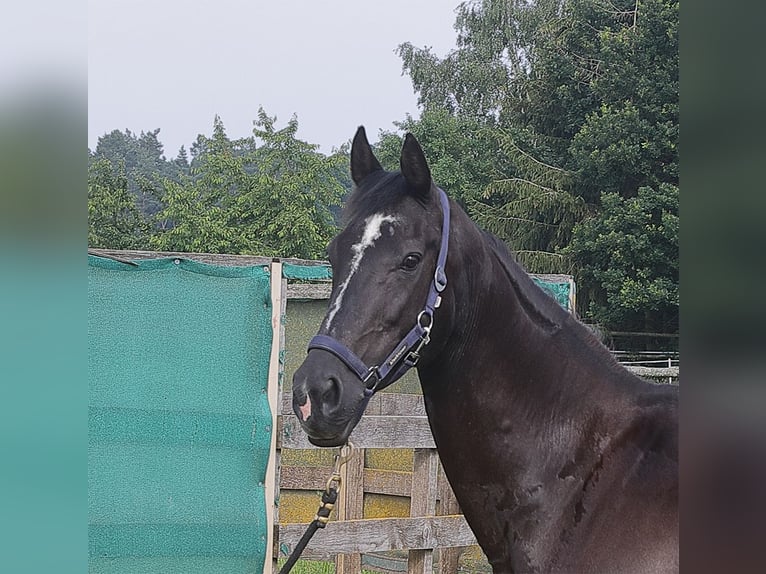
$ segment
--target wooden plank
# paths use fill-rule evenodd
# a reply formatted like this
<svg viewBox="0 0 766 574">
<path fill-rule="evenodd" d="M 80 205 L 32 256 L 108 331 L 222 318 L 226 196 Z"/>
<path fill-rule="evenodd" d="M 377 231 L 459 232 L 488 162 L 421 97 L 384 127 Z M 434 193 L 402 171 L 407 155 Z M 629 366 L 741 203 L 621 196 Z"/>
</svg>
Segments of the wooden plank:
<svg viewBox="0 0 766 574">
<path fill-rule="evenodd" d="M 354 449 L 345 464 L 341 468 L 341 486 L 338 507 L 338 520 L 346 521 L 363 518 L 364 486 L 364 449 Z M 361 570 L 361 553 L 349 553 L 347 554 L 338 554 L 335 561 L 336 565 L 336 574 L 359 574 Z"/>
<path fill-rule="evenodd" d="M 564 274 L 545 274 L 529 273 L 528 275 L 531 277 L 536 278 L 542 281 L 552 283 L 562 283 L 569 282 L 574 280 L 572 275 Z"/>
<path fill-rule="evenodd" d="M 379 494 L 393 496 L 407 497 L 411 496 L 412 478 L 411 472 L 389 470 L 371 469 L 364 469 L 365 492 L 373 494 Z"/>
<path fill-rule="evenodd" d="M 285 392 L 282 396 L 282 402 L 280 414 L 284 415 L 288 415 L 295 416 L 292 409 L 292 392 Z"/>
<path fill-rule="evenodd" d="M 249 255 L 240 255 L 196 252 L 159 251 L 139 250 L 126 250 L 94 248 L 88 248 L 96 254 L 105 254 L 124 259 L 133 260 L 173 257 L 185 258 L 218 265 L 233 266 L 269 265 L 273 259 L 272 257 Z M 311 260 L 295 258 L 279 258 L 280 262 L 308 266 L 326 266 L 330 263 L 325 260 Z M 573 280 L 572 275 L 558 274 L 530 274 L 530 276 L 549 282 L 564 282 Z"/>
<path fill-rule="evenodd" d="M 279 408 L 278 398 L 283 395 L 284 367 L 283 353 L 285 348 L 285 322 L 287 302 L 286 292 L 287 288 L 287 281 L 280 273 L 281 287 L 280 315 L 279 326 L 279 352 L 278 383 L 277 408 Z M 276 469 L 275 476 L 275 483 L 276 489 L 274 501 L 274 523 L 272 526 L 272 537 L 275 543 L 278 538 L 279 510 L 281 462 L 281 450 L 277 448 L 274 452 Z M 272 563 L 272 570 L 277 573 L 278 570 L 277 559 L 279 554 L 275 544 L 271 547 Z M 275 421 L 275 427 L 274 432 L 275 440 L 278 440 L 279 432 Z"/>
<path fill-rule="evenodd" d="M 569 295 L 569 312 L 576 316 L 576 284 L 574 278 L 570 278 L 569 281 L 570 288 Z"/>
<path fill-rule="evenodd" d="M 132 250 L 98 249 L 98 254 L 102 254 L 129 260 L 153 259 L 175 257 L 197 261 L 213 265 L 226 266 L 254 266 L 261 265 L 268 266 L 274 259 L 270 257 L 247 255 L 240 255 L 205 253 L 189 252 Z M 328 261 L 297 259 L 299 258 L 280 258 L 279 262 L 307 266 L 328 266 Z"/>
<path fill-rule="evenodd" d="M 337 554 L 345 552 L 377 552 L 400 549 L 421 549 L 476 545 L 475 538 L 462 515 L 434 517 L 366 519 L 343 521 L 331 521 L 324 530 L 312 539 L 302 556 L 308 559 L 330 560 Z M 279 542 L 289 553 L 305 531 L 306 524 L 289 524 L 279 526 Z"/>
<path fill-rule="evenodd" d="M 329 299 L 331 292 L 331 283 L 295 283 L 288 285 L 287 294 L 288 299 L 307 299 L 324 300 Z"/>
<path fill-rule="evenodd" d="M 384 416 L 426 416 L 426 413 L 423 396 L 421 395 L 393 393 L 379 393 L 377 396 L 380 400 L 379 412 L 369 414 L 378 414 Z"/>
<path fill-rule="evenodd" d="M 281 366 L 279 358 L 284 344 L 284 333 L 281 319 L 284 306 L 282 271 L 282 263 L 278 261 L 272 261 L 270 267 L 270 293 L 272 305 L 272 338 L 269 364 L 267 393 L 272 423 L 271 443 L 270 450 L 272 454 L 268 460 L 264 487 L 267 531 L 266 538 L 266 549 L 272 549 L 274 544 L 274 524 L 278 524 L 279 466 L 279 452 L 277 448 L 277 415 L 280 404 L 278 399 L 282 396 L 281 387 Z M 276 570 L 276 563 L 274 553 L 266 551 L 263 574 L 270 574 Z"/>
<path fill-rule="evenodd" d="M 363 448 L 435 448 L 427 417 L 375 416 L 364 416 L 360 421 L 349 439 L 358 447 Z M 301 427 L 296 417 L 292 415 L 288 416 L 282 415 L 281 421 L 280 441 L 277 448 L 308 449 L 317 448 L 309 442 L 307 436 Z"/>
<path fill-rule="evenodd" d="M 438 458 L 435 449 L 416 449 L 413 458 L 413 470 L 412 491 L 410 507 L 410 517 L 435 515 L 436 508 L 437 488 Z M 433 549 L 421 549 L 419 550 L 411 550 L 408 555 L 408 574 L 431 574 L 433 570 Z"/>
<path fill-rule="evenodd" d="M 364 449 L 355 447 L 345 465 L 341 466 L 341 474 L 342 478 L 341 489 L 340 511 L 338 516 L 340 520 L 359 519 L 363 518 L 363 500 L 365 489 L 364 476 L 364 460 L 365 456 Z"/>
<path fill-rule="evenodd" d="M 378 393 L 371 398 L 365 411 L 365 416 L 372 416 L 376 415 L 385 416 L 426 416 L 424 401 L 423 396 L 419 395 L 399 393 Z M 292 392 L 287 392 L 282 394 L 281 405 L 281 414 L 288 415 L 293 415 L 292 406 Z"/>
<path fill-rule="evenodd" d="M 439 503 L 436 512 L 437 515 L 452 515 L 461 513 L 457 500 L 444 472 L 443 468 L 440 463 L 437 483 L 437 487 Z M 439 574 L 453 574 L 458 572 L 459 562 L 460 557 L 464 549 L 459 547 L 453 548 L 443 548 L 438 550 L 439 556 Z"/>
<path fill-rule="evenodd" d="M 426 416 L 423 396 L 413 394 L 381 392 L 376 394 L 371 398 L 365 411 L 365 415 L 400 416 Z"/>
<path fill-rule="evenodd" d="M 332 467 L 310 467 L 282 466 L 280 474 L 280 490 L 312 490 L 310 491 L 324 490 L 328 479 L 332 471 Z"/>
<path fill-rule="evenodd" d="M 412 473 L 405 471 L 399 471 L 364 468 L 363 473 L 364 489 L 365 493 L 386 495 L 390 496 L 407 497 L 411 496 Z M 313 491 L 325 489 L 326 482 L 332 471 L 332 467 L 314 467 L 282 466 L 280 472 L 280 490 L 306 490 Z"/>
<path fill-rule="evenodd" d="M 363 472 L 364 488 L 365 493 L 404 497 L 409 497 L 411 493 L 412 476 L 411 472 L 364 468 Z M 282 466 L 280 486 L 281 490 L 322 490 L 332 470 L 330 467 L 304 467 Z"/>
<path fill-rule="evenodd" d="M 624 365 L 630 371 L 641 377 L 658 378 L 671 378 L 678 379 L 680 370 L 678 366 L 664 367 L 648 367 L 637 365 Z"/>
</svg>

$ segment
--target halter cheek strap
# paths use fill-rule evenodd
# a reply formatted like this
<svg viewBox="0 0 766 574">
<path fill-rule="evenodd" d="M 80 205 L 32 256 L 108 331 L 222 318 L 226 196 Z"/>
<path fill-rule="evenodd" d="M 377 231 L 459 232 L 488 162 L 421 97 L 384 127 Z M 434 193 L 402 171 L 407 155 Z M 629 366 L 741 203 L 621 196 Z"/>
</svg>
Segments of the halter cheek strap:
<svg viewBox="0 0 766 574">
<path fill-rule="evenodd" d="M 365 394 L 369 397 L 376 392 L 392 384 L 418 363 L 422 348 L 429 343 L 431 330 L 433 326 L 433 316 L 441 301 L 441 292 L 446 288 L 447 282 L 445 270 L 449 239 L 450 215 L 449 201 L 444 191 L 437 187 L 443 216 L 441 242 L 435 271 L 424 308 L 417 316 L 415 324 L 394 349 L 382 362 L 374 366 L 369 366 L 344 344 L 329 335 L 317 335 L 311 339 L 307 349 L 319 349 L 332 353 L 344 363 L 365 385 Z"/>
</svg>

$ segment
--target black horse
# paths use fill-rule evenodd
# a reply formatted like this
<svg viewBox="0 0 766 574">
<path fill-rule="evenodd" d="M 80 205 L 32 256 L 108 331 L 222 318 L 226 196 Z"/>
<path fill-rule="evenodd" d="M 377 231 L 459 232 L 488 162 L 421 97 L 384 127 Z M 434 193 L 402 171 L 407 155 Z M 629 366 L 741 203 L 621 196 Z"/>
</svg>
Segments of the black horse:
<svg viewBox="0 0 766 574">
<path fill-rule="evenodd" d="M 362 127 L 358 129 L 351 149 L 351 174 L 356 187 L 345 210 L 346 225 L 327 250 L 333 269 L 333 288 L 327 315 L 293 381 L 293 407 L 312 443 L 323 447 L 345 444 L 372 393 L 396 380 L 409 366 L 417 365 L 430 425 L 444 469 L 466 518 L 495 573 L 546 572 L 586 573 L 669 572 L 678 570 L 678 387 L 648 383 L 621 367 L 591 332 L 533 283 L 502 242 L 482 231 L 433 184 L 424 153 L 411 133 L 403 143 L 400 172 L 385 172 L 373 154 Z"/>
</svg>

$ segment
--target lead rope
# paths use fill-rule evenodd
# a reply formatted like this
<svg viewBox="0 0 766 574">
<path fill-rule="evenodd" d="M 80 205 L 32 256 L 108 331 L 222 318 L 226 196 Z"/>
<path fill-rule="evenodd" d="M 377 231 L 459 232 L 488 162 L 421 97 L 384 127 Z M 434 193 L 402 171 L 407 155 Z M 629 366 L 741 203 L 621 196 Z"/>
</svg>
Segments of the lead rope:
<svg viewBox="0 0 766 574">
<path fill-rule="evenodd" d="M 303 551 L 317 530 L 326 526 L 329 521 L 331 513 L 335 506 L 341 484 L 340 470 L 352 453 L 353 444 L 349 442 L 340 448 L 334 459 L 333 471 L 327 482 L 325 490 L 321 493 L 321 503 L 313 520 L 309 525 L 287 560 L 280 570 L 278 574 L 288 574 L 300 557 Z"/>
</svg>

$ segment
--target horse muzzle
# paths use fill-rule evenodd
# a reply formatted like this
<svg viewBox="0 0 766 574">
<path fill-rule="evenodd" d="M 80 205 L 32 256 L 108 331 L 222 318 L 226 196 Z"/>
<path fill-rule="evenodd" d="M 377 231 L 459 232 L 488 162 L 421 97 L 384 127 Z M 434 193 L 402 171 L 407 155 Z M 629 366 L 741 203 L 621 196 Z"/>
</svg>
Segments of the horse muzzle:
<svg viewBox="0 0 766 574">
<path fill-rule="evenodd" d="M 333 447 L 345 444 L 349 436 L 361 417 L 367 402 L 363 386 L 352 376 L 345 365 L 329 353 L 319 350 L 311 350 L 293 377 L 293 410 L 312 444 L 322 447 Z"/>
</svg>

